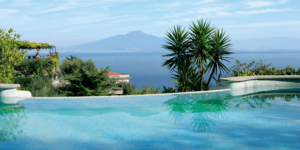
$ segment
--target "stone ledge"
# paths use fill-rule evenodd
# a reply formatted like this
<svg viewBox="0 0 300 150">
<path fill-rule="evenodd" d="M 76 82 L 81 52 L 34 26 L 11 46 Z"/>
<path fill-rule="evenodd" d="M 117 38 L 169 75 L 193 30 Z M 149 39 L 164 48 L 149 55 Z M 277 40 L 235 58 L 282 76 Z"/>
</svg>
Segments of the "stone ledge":
<svg viewBox="0 0 300 150">
<path fill-rule="evenodd" d="M 0 88 L 5 88 L 9 89 L 16 88 L 20 87 L 20 84 L 4 84 L 0 83 Z"/>
<path fill-rule="evenodd" d="M 293 79 L 299 79 L 300 81 L 300 75 L 268 75 L 264 76 L 243 76 L 235 77 L 223 78 L 219 79 L 222 81 L 220 82 L 224 81 L 235 82 L 239 82 L 253 80 L 276 80 L 280 79 L 280 80 L 284 79 L 288 80 Z"/>
<path fill-rule="evenodd" d="M 19 98 L 28 98 L 32 97 L 31 92 L 27 91 L 21 91 L 14 89 L 10 89 L 6 90 L 0 92 L 0 97 L 4 97 Z"/>
</svg>

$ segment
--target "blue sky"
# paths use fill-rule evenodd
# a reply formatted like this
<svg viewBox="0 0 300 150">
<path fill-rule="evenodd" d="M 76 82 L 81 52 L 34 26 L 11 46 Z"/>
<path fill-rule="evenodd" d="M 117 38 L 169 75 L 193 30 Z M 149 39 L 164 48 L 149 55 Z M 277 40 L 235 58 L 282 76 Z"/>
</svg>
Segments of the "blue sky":
<svg viewBox="0 0 300 150">
<path fill-rule="evenodd" d="M 293 37 L 300 38 L 300 0 L 268 0 L 264 1 L 246 0 L 189 0 L 184 1 L 158 0 L 65 0 L 0 0 L 0 28 L 8 29 L 12 28 L 18 33 L 22 34 L 22 40 L 28 40 L 34 42 L 44 42 L 61 47 L 71 46 L 93 41 L 120 34 L 125 34 L 131 31 L 138 30 L 157 36 L 163 37 L 167 30 L 171 27 L 178 24 L 187 28 L 191 22 L 205 17 L 218 27 L 225 29 L 233 40 L 242 39 L 273 37 Z"/>
</svg>

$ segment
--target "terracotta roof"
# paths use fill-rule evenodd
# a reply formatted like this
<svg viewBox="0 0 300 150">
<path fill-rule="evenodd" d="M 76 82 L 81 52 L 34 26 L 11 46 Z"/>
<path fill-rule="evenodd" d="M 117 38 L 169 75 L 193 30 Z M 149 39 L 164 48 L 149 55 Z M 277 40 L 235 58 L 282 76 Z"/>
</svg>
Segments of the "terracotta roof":
<svg viewBox="0 0 300 150">
<path fill-rule="evenodd" d="M 124 75 L 124 74 L 112 72 L 110 71 L 106 74 L 109 75 Z M 100 72 L 100 70 L 97 71 Z"/>
</svg>

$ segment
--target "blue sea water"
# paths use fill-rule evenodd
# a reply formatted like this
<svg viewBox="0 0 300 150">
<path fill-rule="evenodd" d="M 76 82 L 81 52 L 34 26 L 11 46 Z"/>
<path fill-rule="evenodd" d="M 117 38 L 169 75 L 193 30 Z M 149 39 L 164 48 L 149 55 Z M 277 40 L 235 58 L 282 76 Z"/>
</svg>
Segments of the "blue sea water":
<svg viewBox="0 0 300 150">
<path fill-rule="evenodd" d="M 160 87 L 162 90 L 162 86 L 171 87 L 175 86 L 172 75 L 166 67 L 161 67 L 165 59 L 161 56 L 167 53 L 69 53 L 60 53 L 60 63 L 62 63 L 62 60 L 70 55 L 74 55 L 85 60 L 90 59 L 95 62 L 96 67 L 100 69 L 101 67 L 106 68 L 104 67 L 110 66 L 110 70 L 114 72 L 121 73 L 129 74 L 131 76 L 130 83 L 135 84 L 139 90 L 144 86 L 149 85 L 153 87 Z M 289 65 L 297 69 L 300 67 L 300 52 L 290 52 L 286 53 L 280 52 L 240 52 L 232 55 L 231 63 L 224 62 L 228 68 L 232 67 L 235 63 L 236 58 L 241 62 L 245 62 L 249 63 L 254 60 L 257 61 L 263 60 L 263 62 L 267 64 L 272 63 L 277 69 L 283 68 Z"/>
</svg>

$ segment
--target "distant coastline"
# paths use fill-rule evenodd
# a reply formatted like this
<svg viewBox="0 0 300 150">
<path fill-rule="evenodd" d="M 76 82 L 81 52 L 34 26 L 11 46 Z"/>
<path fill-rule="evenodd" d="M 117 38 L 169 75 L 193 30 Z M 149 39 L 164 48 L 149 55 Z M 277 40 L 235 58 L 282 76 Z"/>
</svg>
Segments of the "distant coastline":
<svg viewBox="0 0 300 150">
<path fill-rule="evenodd" d="M 79 54 L 86 53 L 132 53 L 158 53 L 163 54 L 168 53 L 168 51 L 156 50 L 132 50 L 124 51 L 120 50 L 120 51 L 115 50 L 109 51 L 104 51 L 86 50 L 64 50 L 56 49 L 60 52 L 59 53 L 69 54 L 67 53 L 75 53 Z M 281 53 L 300 53 L 300 49 L 298 50 L 294 50 L 288 49 L 284 50 L 280 49 L 272 49 L 268 50 L 234 50 L 232 51 L 236 54 L 241 54 L 250 53 L 254 54 L 255 53 L 262 53 L 266 54 L 267 53 L 272 54 L 272 53 L 276 54 Z M 42 50 L 38 53 L 44 54 L 49 53 L 49 52 L 45 50 L 45 51 Z M 28 54 L 34 54 L 37 52 L 33 51 L 28 51 Z"/>
</svg>

